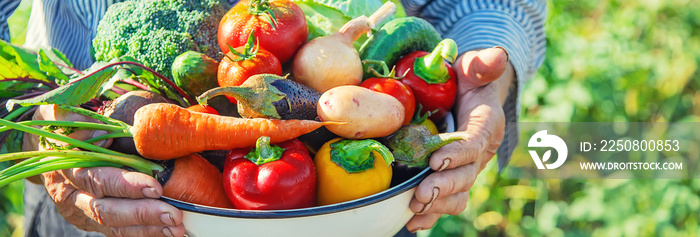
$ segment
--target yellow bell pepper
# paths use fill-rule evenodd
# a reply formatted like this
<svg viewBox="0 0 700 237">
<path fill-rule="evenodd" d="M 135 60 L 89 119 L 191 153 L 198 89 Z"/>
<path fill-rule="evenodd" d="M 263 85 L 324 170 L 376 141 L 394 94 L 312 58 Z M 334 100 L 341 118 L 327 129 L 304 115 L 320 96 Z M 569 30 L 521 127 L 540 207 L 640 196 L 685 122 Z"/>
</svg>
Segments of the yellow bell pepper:
<svg viewBox="0 0 700 237">
<path fill-rule="evenodd" d="M 418 124 L 423 125 L 427 127 L 431 134 L 435 135 L 439 133 L 437 128 L 435 124 L 431 120 L 427 118 L 420 123 Z"/>
<path fill-rule="evenodd" d="M 317 205 L 326 205 L 348 201 L 364 197 L 380 192 L 389 188 L 391 180 L 392 174 L 391 164 L 394 158 L 389 149 L 377 141 L 369 139 L 363 140 L 344 140 L 340 138 L 336 138 L 326 143 L 320 148 L 315 157 L 315 162 L 317 173 Z"/>
<path fill-rule="evenodd" d="M 418 105 L 411 121 L 410 124 L 421 125 L 425 126 L 431 134 L 435 135 L 439 133 L 439 132 L 434 122 L 427 118 L 430 116 L 438 110 L 426 112 L 425 114 L 421 115 L 420 113 L 422 110 L 423 106 L 419 103 Z"/>
</svg>

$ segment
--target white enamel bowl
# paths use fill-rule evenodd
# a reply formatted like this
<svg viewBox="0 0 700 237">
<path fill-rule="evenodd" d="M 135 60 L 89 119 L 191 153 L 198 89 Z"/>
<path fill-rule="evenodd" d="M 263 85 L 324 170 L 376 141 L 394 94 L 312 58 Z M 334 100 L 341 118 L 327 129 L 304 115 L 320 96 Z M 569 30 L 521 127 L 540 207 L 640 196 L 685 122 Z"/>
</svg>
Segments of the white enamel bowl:
<svg viewBox="0 0 700 237">
<path fill-rule="evenodd" d="M 240 236 L 252 237 L 263 236 L 311 237 L 315 236 L 354 237 L 369 237 L 373 236 L 382 237 L 391 236 L 398 232 L 408 221 L 413 215 L 408 206 L 418 183 L 430 173 L 429 167 L 418 175 L 403 183 L 377 194 L 360 199 L 342 203 L 331 205 L 300 209 L 273 211 L 250 211 L 216 208 L 192 204 L 165 198 L 167 202 L 183 211 L 184 217 L 183 221 L 187 231 L 187 235 L 191 237 Z"/>
<path fill-rule="evenodd" d="M 338 204 L 300 209 L 272 211 L 255 211 L 224 209 L 198 205 L 167 198 L 162 199 L 184 212 L 184 222 L 188 236 L 194 237 L 243 236 L 248 237 L 267 236 L 304 237 L 345 237 L 380 237 L 393 236 L 408 222 L 413 215 L 409 208 L 409 204 L 414 194 L 416 186 L 428 175 L 432 172 L 430 168 L 426 168 L 407 180 L 384 191 L 370 196 Z M 454 131 L 454 127 L 451 122 L 447 122 L 447 131 Z M 448 115 L 447 121 L 452 121 L 452 116 Z"/>
</svg>

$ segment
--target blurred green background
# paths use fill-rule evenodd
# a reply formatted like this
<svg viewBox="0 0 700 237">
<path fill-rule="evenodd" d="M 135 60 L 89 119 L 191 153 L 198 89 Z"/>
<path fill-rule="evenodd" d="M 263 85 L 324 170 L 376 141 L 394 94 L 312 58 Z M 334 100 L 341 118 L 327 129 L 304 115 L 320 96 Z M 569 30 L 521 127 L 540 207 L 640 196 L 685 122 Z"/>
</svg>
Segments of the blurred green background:
<svg viewBox="0 0 700 237">
<path fill-rule="evenodd" d="M 593 121 L 679 121 L 700 122 L 700 75 L 697 66 L 700 61 L 700 0 L 605 0 L 601 1 L 549 0 L 546 25 L 547 43 L 546 59 L 540 71 L 525 87 L 522 97 L 522 121 L 588 122 Z M 419 232 L 419 236 L 472 236 L 476 235 L 517 236 L 700 236 L 700 180 L 509 180 L 507 173 L 498 174 L 495 162 L 491 162 L 478 178 L 472 190 L 467 210 L 456 216 L 444 216 L 432 229 Z M 21 181 L 0 190 L 0 236 L 20 236 L 22 217 Z M 23 44 L 31 0 L 23 0 L 21 7 L 9 18 L 13 44 Z"/>
</svg>

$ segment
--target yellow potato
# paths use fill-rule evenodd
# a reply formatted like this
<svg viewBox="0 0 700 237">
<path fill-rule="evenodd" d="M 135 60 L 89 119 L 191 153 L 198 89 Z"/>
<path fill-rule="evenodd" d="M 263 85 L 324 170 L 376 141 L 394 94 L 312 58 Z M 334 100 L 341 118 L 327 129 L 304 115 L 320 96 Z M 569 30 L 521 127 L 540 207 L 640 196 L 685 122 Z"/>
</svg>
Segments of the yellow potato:
<svg viewBox="0 0 700 237">
<path fill-rule="evenodd" d="M 346 122 L 346 124 L 338 125 L 325 125 L 330 131 L 342 137 L 350 139 L 360 139 L 381 137 L 389 135 L 398 130 L 404 121 L 405 111 L 402 104 L 395 98 L 387 94 L 372 91 L 363 87 L 348 85 L 333 88 L 323 93 L 319 100 L 317 108 L 317 112 L 320 118 L 324 121 L 329 121 Z"/>
</svg>

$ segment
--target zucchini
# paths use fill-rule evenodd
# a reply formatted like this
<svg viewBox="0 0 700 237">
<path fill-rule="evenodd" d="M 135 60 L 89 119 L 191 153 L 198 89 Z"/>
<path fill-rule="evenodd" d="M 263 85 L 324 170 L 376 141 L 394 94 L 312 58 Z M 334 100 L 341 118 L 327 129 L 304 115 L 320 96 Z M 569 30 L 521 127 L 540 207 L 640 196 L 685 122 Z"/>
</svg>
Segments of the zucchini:
<svg viewBox="0 0 700 237">
<path fill-rule="evenodd" d="M 395 19 L 385 24 L 364 43 L 360 49 L 360 58 L 363 60 L 380 60 L 385 62 L 391 68 L 402 56 L 415 51 L 430 51 L 434 49 L 442 39 L 440 35 L 432 25 L 423 19 L 415 17 L 404 17 Z M 381 69 L 379 66 L 370 64 L 363 64 L 363 78 L 375 77 L 371 70 L 372 68 L 381 73 Z"/>
</svg>

